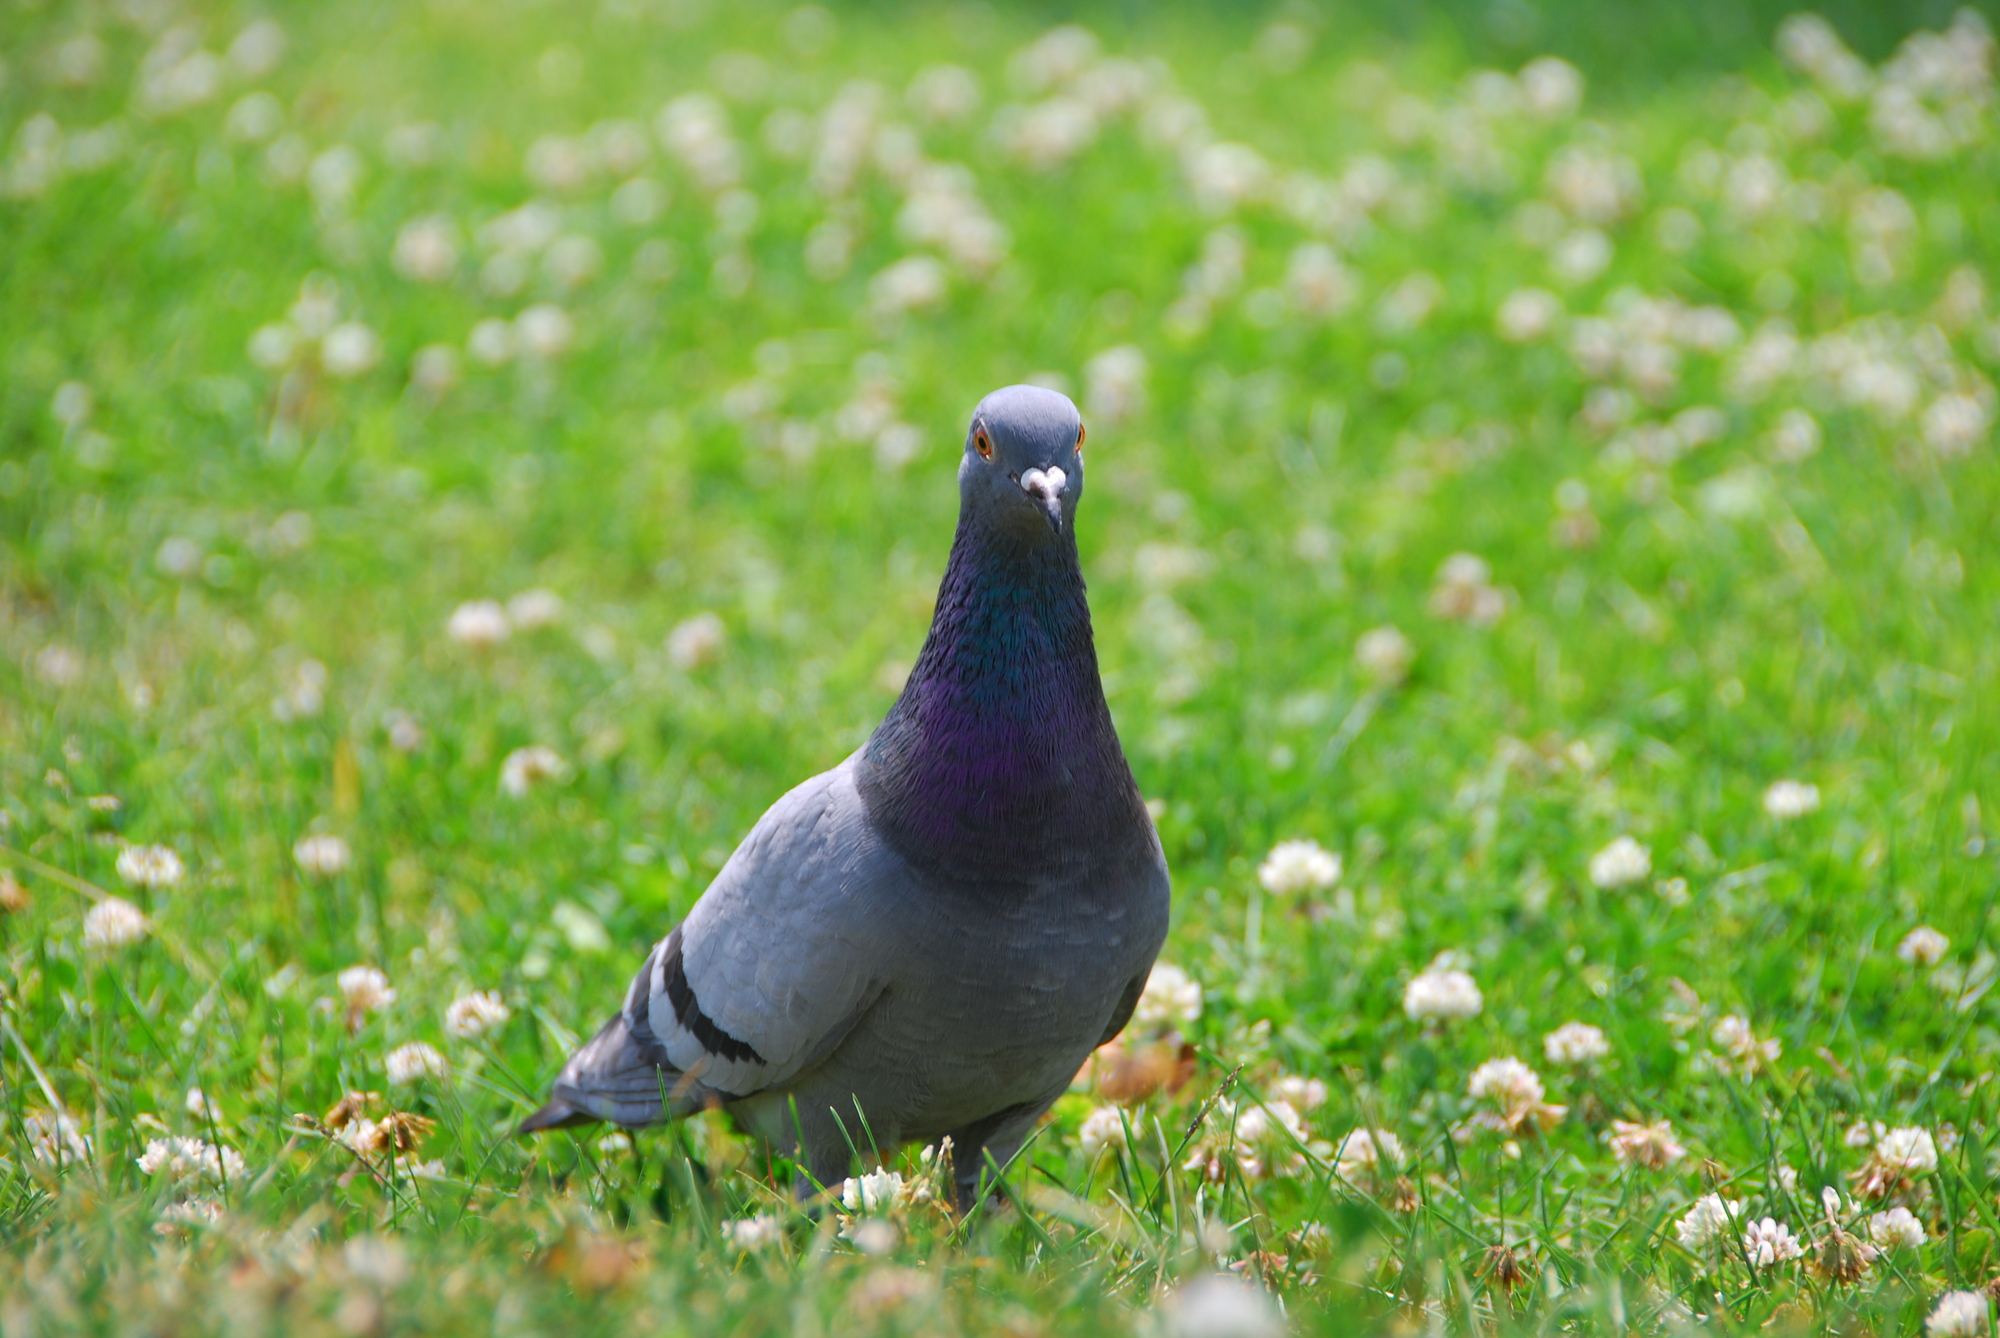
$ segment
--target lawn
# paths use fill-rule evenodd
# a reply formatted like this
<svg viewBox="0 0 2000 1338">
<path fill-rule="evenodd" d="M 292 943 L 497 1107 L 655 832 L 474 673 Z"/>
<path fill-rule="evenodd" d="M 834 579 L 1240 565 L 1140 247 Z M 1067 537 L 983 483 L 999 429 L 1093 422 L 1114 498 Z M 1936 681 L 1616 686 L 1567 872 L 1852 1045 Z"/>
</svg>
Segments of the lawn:
<svg viewBox="0 0 2000 1338">
<path fill-rule="evenodd" d="M 603 0 L 599 5 L 41 3 L 0 22 L 0 1329 L 13 1333 L 1157 1333 L 1987 1333 L 2000 1276 L 1997 739 L 1996 316 L 1986 276 L 2000 239 L 1994 38 L 1975 11 L 1694 6 L 1646 18 L 1603 7 L 1028 9 Z M 1009 1198 L 957 1220 L 926 1148 L 801 1207 L 791 1172 L 712 1113 L 661 1131 L 510 1135 L 767 805 L 866 739 L 921 646 L 952 531 L 965 419 L 986 390 L 1026 379 L 1071 393 L 1090 432 L 1079 533 L 1109 703 L 1174 870 L 1173 930 L 1142 1007 L 1008 1170 Z"/>
</svg>

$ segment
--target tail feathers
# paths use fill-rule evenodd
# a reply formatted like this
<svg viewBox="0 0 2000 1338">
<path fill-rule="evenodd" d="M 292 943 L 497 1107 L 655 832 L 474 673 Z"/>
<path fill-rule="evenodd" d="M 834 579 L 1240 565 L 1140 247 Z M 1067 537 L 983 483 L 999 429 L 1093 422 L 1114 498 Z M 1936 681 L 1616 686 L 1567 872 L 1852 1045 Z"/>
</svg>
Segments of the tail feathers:
<svg viewBox="0 0 2000 1338">
<path fill-rule="evenodd" d="M 671 1092 L 681 1075 L 657 1064 L 641 1051 L 621 1010 L 568 1061 L 556 1082 L 549 1103 L 523 1121 L 517 1131 L 521 1135 L 603 1121 L 633 1128 L 658 1123 L 669 1117 L 662 1100 L 663 1092 Z"/>
</svg>

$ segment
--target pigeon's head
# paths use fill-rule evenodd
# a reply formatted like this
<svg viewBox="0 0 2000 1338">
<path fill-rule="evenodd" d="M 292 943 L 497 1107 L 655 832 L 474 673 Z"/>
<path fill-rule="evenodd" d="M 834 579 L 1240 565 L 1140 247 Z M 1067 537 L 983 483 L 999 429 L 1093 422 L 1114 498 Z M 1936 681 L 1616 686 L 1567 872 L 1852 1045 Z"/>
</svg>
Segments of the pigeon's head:
<svg viewBox="0 0 2000 1338">
<path fill-rule="evenodd" d="M 992 392 L 976 407 L 968 431 L 960 473 L 962 504 L 967 513 L 997 529 L 1046 540 L 1069 530 L 1083 486 L 1082 452 L 1084 431 L 1076 405 L 1060 392 L 1019 384 Z"/>
</svg>

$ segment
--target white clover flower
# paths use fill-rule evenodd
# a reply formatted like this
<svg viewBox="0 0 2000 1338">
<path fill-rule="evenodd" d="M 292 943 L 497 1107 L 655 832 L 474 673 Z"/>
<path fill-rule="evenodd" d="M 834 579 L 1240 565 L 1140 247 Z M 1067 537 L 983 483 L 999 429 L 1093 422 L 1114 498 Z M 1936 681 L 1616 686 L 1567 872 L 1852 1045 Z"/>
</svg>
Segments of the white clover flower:
<svg viewBox="0 0 2000 1338">
<path fill-rule="evenodd" d="M 880 1213 L 890 1211 L 902 1203 L 908 1192 L 901 1174 L 884 1169 L 844 1180 L 841 1194 L 842 1204 L 850 1212 Z"/>
<path fill-rule="evenodd" d="M 350 1275 L 377 1288 L 387 1289 L 401 1286 L 409 1277 L 410 1265 L 402 1245 L 393 1238 L 374 1235 L 361 1235 L 348 1239 L 341 1251 L 341 1262 Z"/>
<path fill-rule="evenodd" d="M 1540 1104 L 1545 1096 L 1544 1086 L 1538 1075 L 1528 1066 L 1516 1058 L 1509 1056 L 1485 1061 L 1473 1070 L 1468 1080 L 1467 1095 L 1474 1099 L 1490 1099 L 1503 1109 L 1511 1111 Z"/>
<path fill-rule="evenodd" d="M 1298 311 L 1309 316 L 1323 318 L 1337 316 L 1350 308 L 1358 297 L 1358 285 L 1349 269 L 1341 263 L 1333 249 L 1321 243 L 1305 243 L 1294 249 L 1288 263 L 1285 282 L 1285 292 L 1291 303 Z"/>
<path fill-rule="evenodd" d="M 1542 56 L 1531 61 L 1520 70 L 1517 79 L 1524 106 L 1531 115 L 1546 121 L 1562 120 L 1574 114 L 1582 105 L 1585 83 L 1583 75 L 1571 64 L 1555 56 Z"/>
<path fill-rule="evenodd" d="M 506 613 L 513 628 L 526 631 L 552 624 L 562 618 L 564 603 L 560 596 L 546 589 L 534 588 L 516 595 L 507 603 Z"/>
<path fill-rule="evenodd" d="M 1299 1111 L 1312 1111 L 1323 1105 L 1328 1097 L 1328 1087 L 1323 1080 L 1293 1075 L 1286 1075 L 1279 1078 L 1273 1088 L 1279 1098 Z"/>
<path fill-rule="evenodd" d="M 475 1039 L 496 1030 L 510 1018 L 510 1010 L 496 991 L 473 991 L 459 997 L 448 1006 L 445 1016 L 445 1028 L 448 1034 L 459 1039 Z"/>
<path fill-rule="evenodd" d="M 269 372 L 281 372 L 298 358 L 298 331 L 281 319 L 266 326 L 258 326 L 250 336 L 250 341 L 244 348 L 251 361 Z"/>
<path fill-rule="evenodd" d="M 225 133 L 231 138 L 248 143 L 268 141 L 283 128 L 285 117 L 283 106 L 275 96 L 266 91 L 259 90 L 246 95 L 232 106 L 224 122 Z"/>
<path fill-rule="evenodd" d="M 1273 1100 L 1244 1107 L 1229 1114 L 1238 1167 L 1246 1177 L 1254 1179 L 1268 1175 L 1297 1176 L 1306 1169 L 1307 1163 L 1299 1148 L 1309 1145 L 1310 1131 L 1302 1117 L 1287 1101 Z"/>
<path fill-rule="evenodd" d="M 1093 1161 L 1107 1149 L 1113 1147 L 1124 1148 L 1127 1144 L 1127 1137 L 1122 1113 L 1114 1106 L 1098 1106 L 1085 1118 L 1078 1132 L 1079 1145 L 1087 1158 Z"/>
<path fill-rule="evenodd" d="M 288 42 L 284 28 L 273 19 L 260 19 L 249 24 L 232 40 L 227 50 L 228 61 L 247 78 L 259 79 L 273 72 L 284 58 Z"/>
<path fill-rule="evenodd" d="M 665 644 L 669 661 L 675 668 L 686 672 L 712 662 L 720 656 L 726 641 L 726 630 L 720 617 L 712 612 L 703 612 L 679 623 L 670 631 Z"/>
<path fill-rule="evenodd" d="M 1279 1135 L 1281 1130 L 1302 1142 L 1306 1140 L 1308 1130 L 1301 1116 L 1289 1103 L 1281 1099 L 1245 1106 L 1234 1118 L 1234 1130 L 1239 1141 L 1246 1144 L 1259 1145 L 1274 1142 L 1288 1146 L 1288 1142 Z"/>
<path fill-rule="evenodd" d="M 444 1056 L 435 1048 L 424 1042 L 409 1042 L 390 1051 L 384 1060 L 388 1081 L 394 1085 L 406 1085 L 428 1078 L 442 1078 L 448 1071 L 448 1064 Z"/>
<path fill-rule="evenodd" d="M 569 774 L 568 764 L 558 753 L 544 745 L 532 745 L 511 751 L 503 762 L 500 784 L 501 791 L 512 798 L 523 798 L 538 783 L 544 780 L 561 780 Z"/>
<path fill-rule="evenodd" d="M 734 1220 L 724 1224 L 722 1231 L 725 1242 L 739 1251 L 754 1252 L 775 1243 L 783 1237 L 782 1222 L 774 1214 L 759 1214 L 751 1217 Z"/>
<path fill-rule="evenodd" d="M 1180 544 L 1142 543 L 1133 551 L 1132 571 L 1142 585 L 1154 589 L 1167 589 L 1181 582 L 1205 575 L 1214 561 L 1202 548 Z"/>
<path fill-rule="evenodd" d="M 1781 1043 L 1775 1038 L 1759 1039 L 1746 1018 L 1734 1014 L 1721 1017 L 1712 1030 L 1712 1039 L 1747 1073 L 1778 1059 L 1782 1051 Z"/>
<path fill-rule="evenodd" d="M 562 308 L 553 304 L 543 303 L 528 307 L 517 316 L 514 326 L 521 352 L 541 360 L 553 359 L 568 351 L 575 339 L 575 328 L 572 319 Z"/>
<path fill-rule="evenodd" d="M 915 310 L 933 308 L 943 303 L 949 292 L 947 275 L 942 263 L 930 256 L 912 255 L 890 264 L 872 278 L 869 285 L 870 304 L 879 314 L 892 315 Z"/>
<path fill-rule="evenodd" d="M 1415 648 L 1406 636 L 1394 625 L 1384 625 L 1365 632 L 1357 641 L 1355 651 L 1356 662 L 1362 673 L 1379 687 L 1392 687 L 1404 681 L 1415 658 Z"/>
<path fill-rule="evenodd" d="M 433 214 L 413 220 L 402 227 L 396 237 L 392 252 L 392 264 L 399 274 L 417 282 L 438 283 L 450 277 L 457 267 L 459 259 L 458 230 L 449 215 Z"/>
<path fill-rule="evenodd" d="M 1815 80 L 1832 96 L 1848 101 L 1866 93 L 1874 79 L 1866 62 L 1847 48 L 1832 25 L 1820 15 L 1807 12 L 1790 15 L 1780 24 L 1775 47 L 1784 62 Z"/>
<path fill-rule="evenodd" d="M 475 648 L 491 647 L 507 639 L 511 629 L 505 610 L 496 600 L 478 600 L 460 604 L 451 614 L 447 624 L 447 633 L 453 640 Z"/>
<path fill-rule="evenodd" d="M 460 360 L 456 349 L 449 344 L 429 344 L 417 350 L 413 357 L 411 367 L 411 382 L 414 387 L 432 396 L 441 396 L 457 385 L 461 378 Z"/>
<path fill-rule="evenodd" d="M 489 367 L 496 367 L 510 361 L 515 355 L 518 348 L 512 323 L 496 318 L 486 318 L 475 324 L 469 334 L 466 343 L 467 351 L 474 361 Z"/>
<path fill-rule="evenodd" d="M 1926 1318 L 1924 1326 L 1927 1338 L 1976 1338 L 1989 1332 L 1990 1307 L 1986 1296 L 1981 1292 L 1960 1290 L 1948 1292 L 1941 1296 L 1931 1314 Z"/>
<path fill-rule="evenodd" d="M 1942 961 L 1949 949 L 1950 939 L 1930 926 L 1917 926 L 1905 936 L 1896 949 L 1896 954 L 1902 961 L 1914 965 L 1933 966 Z"/>
<path fill-rule="evenodd" d="M 1698 1200 L 1676 1225 L 1677 1238 L 1682 1245 L 1692 1250 L 1701 1251 L 1729 1236 L 1734 1221 L 1742 1216 L 1743 1205 L 1740 1201 L 1725 1200 L 1712 1192 Z"/>
<path fill-rule="evenodd" d="M 1545 1056 L 1553 1063 L 1569 1065 L 1583 1064 L 1607 1057 L 1610 1052 L 1608 1042 L 1602 1030 L 1593 1025 L 1573 1021 L 1564 1024 L 1544 1037 Z"/>
<path fill-rule="evenodd" d="M 149 1176 L 163 1176 L 176 1184 L 199 1179 L 222 1182 L 233 1182 L 242 1179 L 246 1168 L 242 1157 L 232 1149 L 197 1138 L 170 1137 L 150 1141 L 145 1152 L 135 1160 L 140 1171 Z"/>
<path fill-rule="evenodd" d="M 1445 302 L 1446 294 L 1441 282 L 1429 271 L 1419 270 L 1412 273 L 1388 290 L 1377 304 L 1375 315 L 1377 325 L 1384 333 L 1393 335 L 1409 333 L 1423 326 Z"/>
<path fill-rule="evenodd" d="M 1787 1226 L 1768 1216 L 1753 1222 L 1746 1228 L 1743 1239 L 1744 1251 L 1752 1265 L 1759 1268 L 1768 1268 L 1780 1262 L 1799 1259 L 1803 1256 L 1803 1247 Z"/>
<path fill-rule="evenodd" d="M 1669 1121 L 1661 1120 L 1651 1124 L 1614 1120 L 1608 1141 L 1618 1161 L 1657 1170 L 1666 1168 L 1684 1158 L 1687 1149 L 1675 1138 Z"/>
<path fill-rule="evenodd" d="M 914 76 L 904 96 L 910 108 L 926 121 L 956 122 L 964 120 L 977 110 L 981 99 L 980 81 L 973 71 L 953 64 L 938 64 L 925 67 Z"/>
<path fill-rule="evenodd" d="M 1531 342 L 1552 333 L 1564 315 L 1564 304 L 1556 294 L 1538 287 L 1524 287 L 1511 292 L 1503 301 L 1496 314 L 1496 329 L 1502 338 L 1513 343 Z"/>
<path fill-rule="evenodd" d="M 1767 815 L 1779 821 L 1791 820 L 1813 813 L 1820 807 L 1820 795 L 1817 786 L 1790 779 L 1782 779 L 1771 784 L 1763 794 L 1763 808 Z"/>
<path fill-rule="evenodd" d="M 1344 1180 L 1351 1181 L 1375 1174 L 1387 1163 L 1392 1168 L 1402 1165 L 1406 1157 L 1399 1138 L 1389 1131 L 1357 1127 L 1342 1141 L 1336 1159 L 1336 1173 Z"/>
<path fill-rule="evenodd" d="M 165 1236 L 178 1236 L 189 1226 L 213 1226 L 220 1221 L 222 1214 L 221 1204 L 212 1198 L 196 1197 L 171 1203 L 162 1209 L 154 1228 L 156 1233 Z"/>
<path fill-rule="evenodd" d="M 1767 437 L 1774 457 L 1782 463 L 1798 463 L 1817 453 L 1824 440 L 1823 431 L 1817 419 L 1804 409 L 1792 408 L 1783 412 Z"/>
<path fill-rule="evenodd" d="M 1604 232 L 1594 227 L 1580 227 L 1566 234 L 1550 248 L 1549 257 L 1551 272 L 1562 282 L 1571 286 L 1581 285 L 1595 278 L 1607 269 L 1615 257 L 1614 244 Z"/>
<path fill-rule="evenodd" d="M 379 969 L 368 965 L 355 965 L 340 971 L 336 978 L 336 986 L 344 1002 L 350 1010 L 359 1013 L 377 1011 L 396 1001 L 396 991 L 390 987 L 387 976 Z"/>
<path fill-rule="evenodd" d="M 1404 993 L 1404 1006 L 1407 1016 L 1417 1020 L 1443 1019 L 1452 1020 L 1476 1016 L 1483 1008 L 1483 997 L 1469 972 L 1446 965 L 1447 957 L 1442 956 L 1407 983 Z"/>
<path fill-rule="evenodd" d="M 1440 567 L 1427 606 L 1430 613 L 1439 618 L 1464 622 L 1478 628 L 1490 628 L 1504 615 L 1507 605 L 1505 593 L 1490 584 L 1491 574 L 1489 565 L 1475 554 L 1461 552 L 1450 555 Z"/>
<path fill-rule="evenodd" d="M 1166 1338 L 1284 1338 L 1290 1328 L 1266 1289 L 1231 1272 L 1203 1273 L 1181 1284 L 1162 1299 L 1159 1310 L 1162 1322 L 1157 1330 Z"/>
<path fill-rule="evenodd" d="M 661 142 L 688 170 L 705 192 L 716 193 L 735 185 L 741 176 L 741 156 L 723 107 L 712 96 L 694 92 L 676 99 L 661 110 L 654 129 Z"/>
<path fill-rule="evenodd" d="M 880 1257 L 891 1253 L 897 1245 L 900 1235 L 895 1225 L 884 1217 L 867 1217 L 847 1223 L 839 1234 L 849 1240 L 865 1255 Z"/>
<path fill-rule="evenodd" d="M 1311 839 L 1294 839 L 1282 842 L 1275 846 L 1257 870 L 1258 881 L 1266 892 L 1279 896 L 1331 887 L 1339 880 L 1343 864 L 1339 856 L 1326 851 Z"/>
<path fill-rule="evenodd" d="M 1873 1158 L 1882 1165 L 1906 1175 L 1927 1174 L 1935 1171 L 1938 1164 L 1938 1149 L 1931 1133 L 1922 1127 L 1903 1127 L 1891 1129 L 1881 1136 L 1874 1149 Z"/>
<path fill-rule="evenodd" d="M 1844 1146 L 1851 1148 L 1866 1148 L 1871 1147 L 1888 1132 L 1887 1126 L 1879 1121 L 1858 1120 L 1848 1128 L 1843 1137 Z"/>
<path fill-rule="evenodd" d="M 302 838 L 295 844 L 293 852 L 295 861 L 300 869 L 309 876 L 322 878 L 335 876 L 346 871 L 352 864 L 351 851 L 344 839 L 334 834 L 315 834 Z"/>
<path fill-rule="evenodd" d="M 1268 197 L 1273 174 L 1271 166 L 1253 147 L 1233 142 L 1213 142 L 1186 150 L 1181 154 L 1181 165 L 1196 202 L 1209 214 L 1222 214 L 1240 205 Z M 1052 106 L 1063 101 L 1057 98 L 1044 106 Z M 1080 129 L 1084 123 L 1080 117 L 1076 123 Z"/>
<path fill-rule="evenodd" d="M 117 874 L 129 885 L 155 889 L 166 889 L 178 885 L 184 877 L 185 868 L 178 854 L 168 846 L 131 846 L 119 853 L 116 863 Z"/>
<path fill-rule="evenodd" d="M 23 1131 L 37 1160 L 45 1164 L 58 1165 L 88 1160 L 92 1153 L 92 1143 L 72 1117 L 65 1113 L 36 1111 L 23 1117 Z"/>
<path fill-rule="evenodd" d="M 410 753 L 421 747 L 426 736 L 421 724 L 407 712 L 398 710 L 389 712 L 386 718 L 391 743 L 399 752 Z"/>
<path fill-rule="evenodd" d="M 1921 1222 L 1906 1207 L 1899 1206 L 1874 1214 L 1868 1219 L 1868 1233 L 1872 1242 L 1883 1249 L 1914 1249 L 1923 1245 L 1927 1238 Z"/>
<path fill-rule="evenodd" d="M 328 331 L 321 341 L 320 358 L 322 366 L 329 375 L 345 380 L 365 374 L 379 363 L 382 355 L 381 339 L 367 325 L 356 321 L 348 321 L 337 325 Z"/>
<path fill-rule="evenodd" d="M 220 1108 L 198 1087 L 190 1087 L 187 1092 L 184 1101 L 184 1109 L 189 1116 L 205 1123 L 219 1123 L 222 1118 Z"/>
<path fill-rule="evenodd" d="M 52 416 L 66 428 L 73 430 L 81 427 L 90 419 L 94 406 L 94 395 L 88 383 L 80 381 L 68 381 L 60 384 L 51 398 L 50 411 Z"/>
<path fill-rule="evenodd" d="M 128 946 L 144 938 L 151 926 L 137 907 L 119 898 L 108 897 L 92 906 L 85 916 L 82 940 L 85 949 L 114 949 Z"/>
<path fill-rule="evenodd" d="M 1592 883 L 1602 889 L 1613 889 L 1641 882 L 1650 875 L 1652 868 L 1649 849 L 1628 835 L 1620 835 L 1594 855 L 1589 862 L 1589 876 Z"/>
<path fill-rule="evenodd" d="M 1148 364 L 1143 352 L 1134 345 L 1120 345 L 1105 350 L 1092 357 L 1084 369 L 1086 388 L 1085 402 L 1093 418 L 1104 421 L 1107 425 L 1127 419 L 1143 408 Z"/>
<path fill-rule="evenodd" d="M 1189 1027 L 1201 1017 L 1203 1006 L 1203 993 L 1200 984 L 1179 967 L 1157 961 L 1149 973 L 1147 982 L 1134 1010 L 1133 1020 L 1139 1027 Z"/>
<path fill-rule="evenodd" d="M 1926 410 L 1922 417 L 1921 430 L 1924 443 L 1942 457 L 1953 458 L 1965 456 L 1987 439 L 1992 425 L 1992 414 L 1976 396 L 1960 393 L 1947 393 L 1938 397 Z"/>
<path fill-rule="evenodd" d="M 83 657 L 71 648 L 58 644 L 53 644 L 43 648 L 35 657 L 35 667 L 38 674 L 45 682 L 58 687 L 67 686 L 80 678 L 86 667 Z"/>
</svg>

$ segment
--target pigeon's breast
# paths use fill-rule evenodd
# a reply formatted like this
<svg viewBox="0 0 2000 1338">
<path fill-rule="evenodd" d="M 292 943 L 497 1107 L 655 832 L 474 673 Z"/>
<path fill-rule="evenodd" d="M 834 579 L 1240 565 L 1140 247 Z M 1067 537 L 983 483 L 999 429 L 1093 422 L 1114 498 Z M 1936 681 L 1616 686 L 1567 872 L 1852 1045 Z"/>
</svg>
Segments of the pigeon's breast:
<svg viewBox="0 0 2000 1338">
<path fill-rule="evenodd" d="M 913 950 L 862 1026 L 844 1047 L 843 1067 L 856 1074 L 898 1070 L 909 1076 L 900 1090 L 922 1098 L 901 1115 L 906 1136 L 922 1137 L 1060 1089 L 1105 1034 L 1133 982 L 1148 973 L 1167 929 L 1167 878 L 1153 842 L 1151 858 L 1111 861 L 1037 897 L 969 900 L 934 892 L 909 905 L 900 923 Z"/>
</svg>

